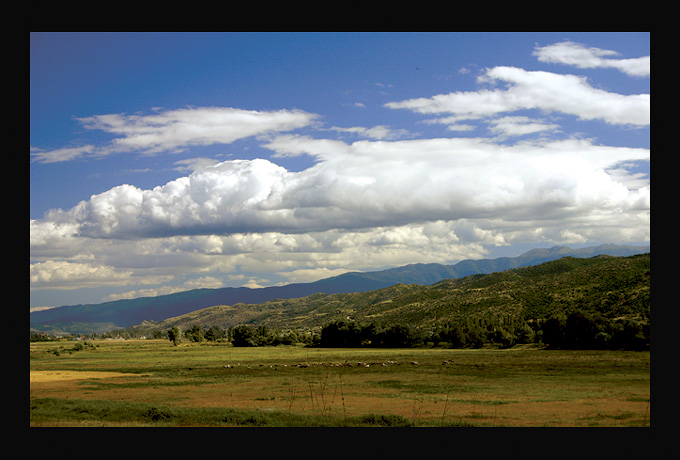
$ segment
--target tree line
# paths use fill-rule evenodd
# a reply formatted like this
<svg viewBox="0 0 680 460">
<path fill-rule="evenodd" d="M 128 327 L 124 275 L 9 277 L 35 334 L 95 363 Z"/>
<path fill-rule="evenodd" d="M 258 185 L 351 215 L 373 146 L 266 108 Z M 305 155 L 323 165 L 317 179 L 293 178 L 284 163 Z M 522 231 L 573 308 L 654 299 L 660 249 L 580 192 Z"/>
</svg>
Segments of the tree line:
<svg viewBox="0 0 680 460">
<path fill-rule="evenodd" d="M 607 349 L 648 350 L 650 346 L 650 329 L 648 321 L 637 321 L 629 319 L 609 319 L 596 312 L 576 310 L 569 313 L 556 313 L 547 318 L 527 320 L 510 316 L 466 318 L 426 328 L 417 327 L 407 324 L 381 325 L 375 322 L 363 323 L 352 320 L 338 320 L 327 323 L 319 331 L 287 331 L 271 330 L 266 326 L 239 325 L 233 328 L 222 330 L 214 326 L 204 330 L 201 326 L 195 325 L 183 332 L 177 326 L 166 332 L 167 338 L 177 345 L 184 340 L 191 342 L 214 341 L 226 341 L 237 347 L 251 347 L 301 344 L 314 347 L 388 347 L 392 348 L 415 347 L 478 348 L 485 346 L 507 348 L 522 344 L 536 344 L 555 349 Z"/>
<path fill-rule="evenodd" d="M 174 327 L 164 333 L 160 331 L 154 331 L 153 338 L 160 338 L 167 337 L 174 345 L 178 345 L 184 341 L 195 342 L 211 341 L 216 342 L 230 342 L 233 346 L 244 347 L 272 346 L 301 344 L 312 346 L 315 342 L 315 336 L 312 332 L 271 330 L 265 325 L 256 326 L 246 325 L 239 325 L 233 328 L 220 329 L 214 326 L 204 330 L 200 325 L 194 325 L 185 331 L 178 327 Z"/>
<path fill-rule="evenodd" d="M 392 325 L 385 327 L 380 327 L 373 323 L 361 325 L 356 322 L 340 320 L 328 324 L 322 328 L 318 345 L 322 347 L 408 347 L 441 346 L 452 348 L 480 348 L 484 346 L 507 348 L 521 344 L 538 344 L 554 349 L 609 349 L 648 350 L 650 346 L 650 329 L 648 323 L 624 319 L 610 320 L 596 313 L 577 310 L 568 314 L 560 313 L 545 319 L 527 321 L 513 317 L 495 318 L 467 318 L 459 321 L 446 323 L 429 329 L 422 329 L 408 325 Z"/>
</svg>

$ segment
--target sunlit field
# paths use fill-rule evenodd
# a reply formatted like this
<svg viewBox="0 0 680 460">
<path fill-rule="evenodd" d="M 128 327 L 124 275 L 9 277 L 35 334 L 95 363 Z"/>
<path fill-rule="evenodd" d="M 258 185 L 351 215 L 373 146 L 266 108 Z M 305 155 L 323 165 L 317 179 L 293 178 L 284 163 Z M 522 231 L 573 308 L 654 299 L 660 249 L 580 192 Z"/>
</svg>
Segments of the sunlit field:
<svg viewBox="0 0 680 460">
<path fill-rule="evenodd" d="M 609 427 L 650 426 L 650 353 L 613 351 L 556 351 L 535 349 L 479 350 L 427 349 L 331 349 L 294 346 L 236 348 L 226 344 L 182 344 L 176 347 L 166 340 L 130 341 L 48 342 L 30 344 L 30 374 L 31 426 L 462 426 L 494 427 L 499 426 L 605 426 Z"/>
</svg>

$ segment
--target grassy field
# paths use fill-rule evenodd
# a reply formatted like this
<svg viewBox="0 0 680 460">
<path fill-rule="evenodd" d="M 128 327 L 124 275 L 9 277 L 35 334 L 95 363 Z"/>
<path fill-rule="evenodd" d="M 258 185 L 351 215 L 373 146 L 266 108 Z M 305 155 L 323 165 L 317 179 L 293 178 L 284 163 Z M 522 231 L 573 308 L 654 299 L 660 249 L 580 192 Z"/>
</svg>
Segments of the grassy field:
<svg viewBox="0 0 680 460">
<path fill-rule="evenodd" d="M 175 348 L 168 340 L 130 341 L 62 342 L 30 343 L 30 426 L 490 426 L 650 426 L 650 352 L 558 351 L 531 349 L 492 350 L 414 349 L 329 349 L 288 346 L 252 348 L 236 348 L 223 344 L 183 344 Z"/>
</svg>

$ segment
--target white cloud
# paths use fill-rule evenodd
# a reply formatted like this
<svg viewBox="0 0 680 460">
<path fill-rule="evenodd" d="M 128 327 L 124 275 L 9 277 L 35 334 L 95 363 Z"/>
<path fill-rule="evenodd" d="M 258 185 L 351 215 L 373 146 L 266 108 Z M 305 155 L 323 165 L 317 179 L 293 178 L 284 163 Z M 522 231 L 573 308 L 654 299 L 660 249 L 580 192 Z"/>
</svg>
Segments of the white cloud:
<svg viewBox="0 0 680 460">
<path fill-rule="evenodd" d="M 196 170 L 191 174 L 150 190 L 143 190 L 130 185 L 122 185 L 84 201 L 68 211 L 53 211 L 42 221 L 31 224 L 36 239 L 64 238 L 64 228 L 85 237 L 122 239 L 182 235 L 221 235 L 269 232 L 287 233 L 396 226 L 433 221 L 498 217 L 532 220 L 549 211 L 553 219 L 574 214 L 586 215 L 597 208 L 626 210 L 648 206 L 649 190 L 646 186 L 632 190 L 625 185 L 625 166 L 628 162 L 649 160 L 649 150 L 600 146 L 585 140 L 520 143 L 508 146 L 477 138 L 412 140 L 408 141 L 360 141 L 349 144 L 314 139 L 304 136 L 283 136 L 271 140 L 266 146 L 279 154 L 307 154 L 318 158 L 316 165 L 299 172 L 291 172 L 265 159 L 227 161 Z M 608 168 L 616 171 L 616 181 L 607 172 Z M 211 251 L 218 252 L 225 248 L 216 246 Z"/>
<path fill-rule="evenodd" d="M 176 286 L 171 286 L 167 285 L 156 288 L 149 288 L 130 291 L 118 294 L 112 294 L 105 297 L 102 301 L 112 301 L 124 299 L 130 299 L 142 297 L 153 297 L 181 292 L 194 289 L 216 289 L 224 286 L 223 280 L 209 276 L 191 280 Z"/>
<path fill-rule="evenodd" d="M 139 152 L 147 154 L 172 151 L 180 151 L 193 146 L 204 146 L 216 144 L 228 144 L 240 139 L 270 133 L 295 130 L 312 124 L 318 116 L 298 110 L 258 111 L 224 107 L 200 107 L 163 111 L 150 115 L 109 114 L 78 118 L 85 128 L 102 131 L 116 136 L 109 145 L 95 147 L 91 145 L 75 148 L 65 148 L 46 151 L 31 146 L 31 154 L 36 162 L 50 163 L 72 160 L 86 155 L 102 156 L 115 152 Z"/>
<path fill-rule="evenodd" d="M 458 117 L 479 118 L 528 109 L 538 109 L 548 112 L 557 112 L 576 116 L 583 120 L 603 120 L 611 124 L 646 126 L 650 124 L 650 94 L 622 95 L 595 88 L 588 84 L 585 78 L 574 75 L 564 75 L 541 71 L 529 71 L 513 67 L 496 67 L 487 70 L 479 82 L 495 84 L 499 82 L 508 84 L 507 89 L 482 89 L 478 91 L 458 92 L 436 95 L 429 98 L 420 98 L 388 103 L 386 106 L 393 109 L 407 109 L 424 114 L 434 114 L 449 113 Z"/>
<path fill-rule="evenodd" d="M 33 158 L 32 161 L 42 163 L 53 163 L 67 161 L 82 157 L 95 151 L 95 147 L 92 145 L 86 145 L 81 147 L 54 149 L 56 150 L 48 150 L 48 151 L 38 148 L 31 147 L 30 153 Z"/>
<path fill-rule="evenodd" d="M 587 46 L 569 41 L 560 43 L 536 48 L 534 54 L 540 62 L 563 64 L 574 66 L 580 68 L 613 68 L 621 71 L 631 76 L 644 77 L 650 76 L 650 56 L 645 56 L 637 58 L 626 59 L 614 58 L 620 54 L 616 52 Z"/>
<path fill-rule="evenodd" d="M 468 131 L 480 127 L 467 122 L 484 122 L 494 138 L 469 137 L 402 140 L 410 133 L 381 125 L 321 130 L 352 134 L 369 140 L 351 142 L 285 133 L 314 123 L 317 115 L 287 110 L 264 112 L 214 107 L 161 111 L 148 116 L 113 114 L 80 119 L 85 126 L 115 135 L 109 146 L 31 152 L 35 162 L 54 162 L 118 151 L 154 152 L 179 150 L 198 145 L 225 144 L 257 135 L 273 159 L 223 160 L 195 157 L 172 164 L 184 176 L 150 189 L 123 184 L 78 203 L 69 210 L 54 209 L 30 224 L 31 289 L 116 285 L 131 286 L 115 299 L 158 294 L 201 287 L 220 287 L 224 281 L 254 287 L 289 282 L 306 282 L 346 272 L 419 262 L 441 262 L 486 257 L 489 247 L 532 243 L 571 244 L 592 241 L 618 243 L 649 240 L 650 193 L 649 178 L 635 169 L 637 163 L 650 161 L 649 149 L 602 146 L 590 139 L 557 139 L 559 118 L 512 113 L 529 109 L 628 126 L 649 126 L 649 94 L 621 95 L 592 87 L 583 77 L 505 67 L 488 68 L 479 80 L 482 89 L 390 103 L 387 108 L 404 108 L 435 117 L 424 122 L 446 124 L 451 131 Z M 631 72 L 633 65 L 609 52 L 564 44 L 536 49 L 539 60 L 580 66 L 607 65 Z M 277 159 L 306 156 L 314 160 L 307 169 L 292 171 L 274 163 Z M 530 134 L 551 134 L 532 141 L 500 142 Z M 174 277 L 194 278 L 199 279 L 169 286 Z M 161 282 L 165 287 L 146 287 Z"/>
<path fill-rule="evenodd" d="M 509 116 L 496 119 L 490 120 L 490 131 L 493 133 L 505 136 L 519 136 L 543 132 L 547 132 L 559 130 L 559 125 L 545 122 L 521 116 Z"/>
<path fill-rule="evenodd" d="M 96 286 L 102 284 L 114 285 L 128 284 L 132 275 L 132 271 L 122 271 L 110 266 L 71 262 L 65 261 L 59 261 L 47 260 L 49 261 L 35 263 L 30 265 L 30 281 L 32 285 L 37 284 L 44 286 L 47 285 L 54 288 L 69 289 L 81 288 L 88 286 Z"/>
<path fill-rule="evenodd" d="M 290 184 L 295 175 L 265 159 L 228 161 L 197 170 L 189 176 L 182 177 L 151 190 L 143 190 L 130 185 L 121 185 L 83 201 L 67 212 L 59 210 L 52 213 L 50 218 L 78 223 L 80 236 L 126 238 L 190 234 L 233 233 L 262 230 L 268 226 L 274 228 L 287 225 L 291 210 L 280 207 L 279 202 L 283 197 L 283 192 Z"/>
<path fill-rule="evenodd" d="M 393 130 L 384 125 L 379 125 L 371 128 L 359 127 L 342 128 L 340 127 L 332 127 L 331 130 L 339 132 L 351 133 L 378 140 L 393 140 L 405 137 L 409 134 L 407 130 Z"/>
<path fill-rule="evenodd" d="M 301 269 L 285 272 L 279 272 L 278 274 L 286 278 L 288 283 L 306 283 L 313 282 L 318 280 L 341 275 L 348 272 L 353 271 L 348 269 L 330 269 L 323 267 L 324 268 L 305 269 Z"/>
<path fill-rule="evenodd" d="M 173 163 L 177 167 L 173 168 L 178 171 L 185 172 L 191 172 L 196 170 L 208 168 L 213 166 L 219 163 L 219 161 L 215 159 L 209 158 L 197 157 L 187 159 L 178 161 Z"/>
<path fill-rule="evenodd" d="M 101 130 L 121 136 L 114 140 L 115 149 L 128 150 L 140 150 L 147 153 L 182 149 L 194 145 L 229 144 L 236 140 L 269 132 L 288 131 L 309 125 L 315 119 L 315 115 L 296 110 L 258 111 L 219 107 L 205 107 L 173 110 L 147 116 L 116 114 L 95 116 L 79 119 L 88 128 Z"/>
</svg>

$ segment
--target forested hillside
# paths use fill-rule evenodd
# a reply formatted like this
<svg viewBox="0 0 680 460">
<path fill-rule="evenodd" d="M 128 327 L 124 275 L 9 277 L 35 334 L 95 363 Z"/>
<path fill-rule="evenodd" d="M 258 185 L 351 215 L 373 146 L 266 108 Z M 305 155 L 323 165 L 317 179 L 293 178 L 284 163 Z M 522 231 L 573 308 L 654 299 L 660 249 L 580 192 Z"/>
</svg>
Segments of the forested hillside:
<svg viewBox="0 0 680 460">
<path fill-rule="evenodd" d="M 182 315 L 215 305 L 256 304 L 278 299 L 298 298 L 318 293 L 334 294 L 372 291 L 401 283 L 427 285 L 449 278 L 460 278 L 474 274 L 486 274 L 519 267 L 534 265 L 568 256 L 582 258 L 589 258 L 597 255 L 626 256 L 649 252 L 649 246 L 629 246 L 602 245 L 577 249 L 561 246 L 531 250 L 517 257 L 503 257 L 495 259 L 465 260 L 453 265 L 427 264 L 414 264 L 373 272 L 351 272 L 309 283 L 300 283 L 254 289 L 244 288 L 198 289 L 160 296 L 118 300 L 94 305 L 78 305 L 66 306 L 30 313 L 30 329 L 41 332 L 85 334 L 129 327 L 145 321 L 159 322 L 169 318 Z"/>
<path fill-rule="evenodd" d="M 329 345 L 329 333 L 333 328 L 363 335 L 353 338 L 353 344 L 386 345 L 384 332 L 400 328 L 401 334 L 411 335 L 407 342 L 432 341 L 461 342 L 461 336 L 465 336 L 461 346 L 478 346 L 491 340 L 504 345 L 539 341 L 556 346 L 586 346 L 567 342 L 563 336 L 568 323 L 576 321 L 591 329 L 591 341 L 600 332 L 599 343 L 610 342 L 616 330 L 628 327 L 627 333 L 637 335 L 636 347 L 649 338 L 650 294 L 650 254 L 628 257 L 599 256 L 587 259 L 567 257 L 539 265 L 483 275 L 474 275 L 459 279 L 448 279 L 430 286 L 401 284 L 370 292 L 343 294 L 318 294 L 296 299 L 279 299 L 255 305 L 216 306 L 157 323 L 147 323 L 131 329 L 129 333 L 163 333 L 174 327 L 184 331 L 211 328 L 226 332 L 243 325 L 258 330 L 266 343 L 267 334 L 306 331 L 319 333 L 318 342 L 323 345 L 324 331 Z"/>
</svg>

